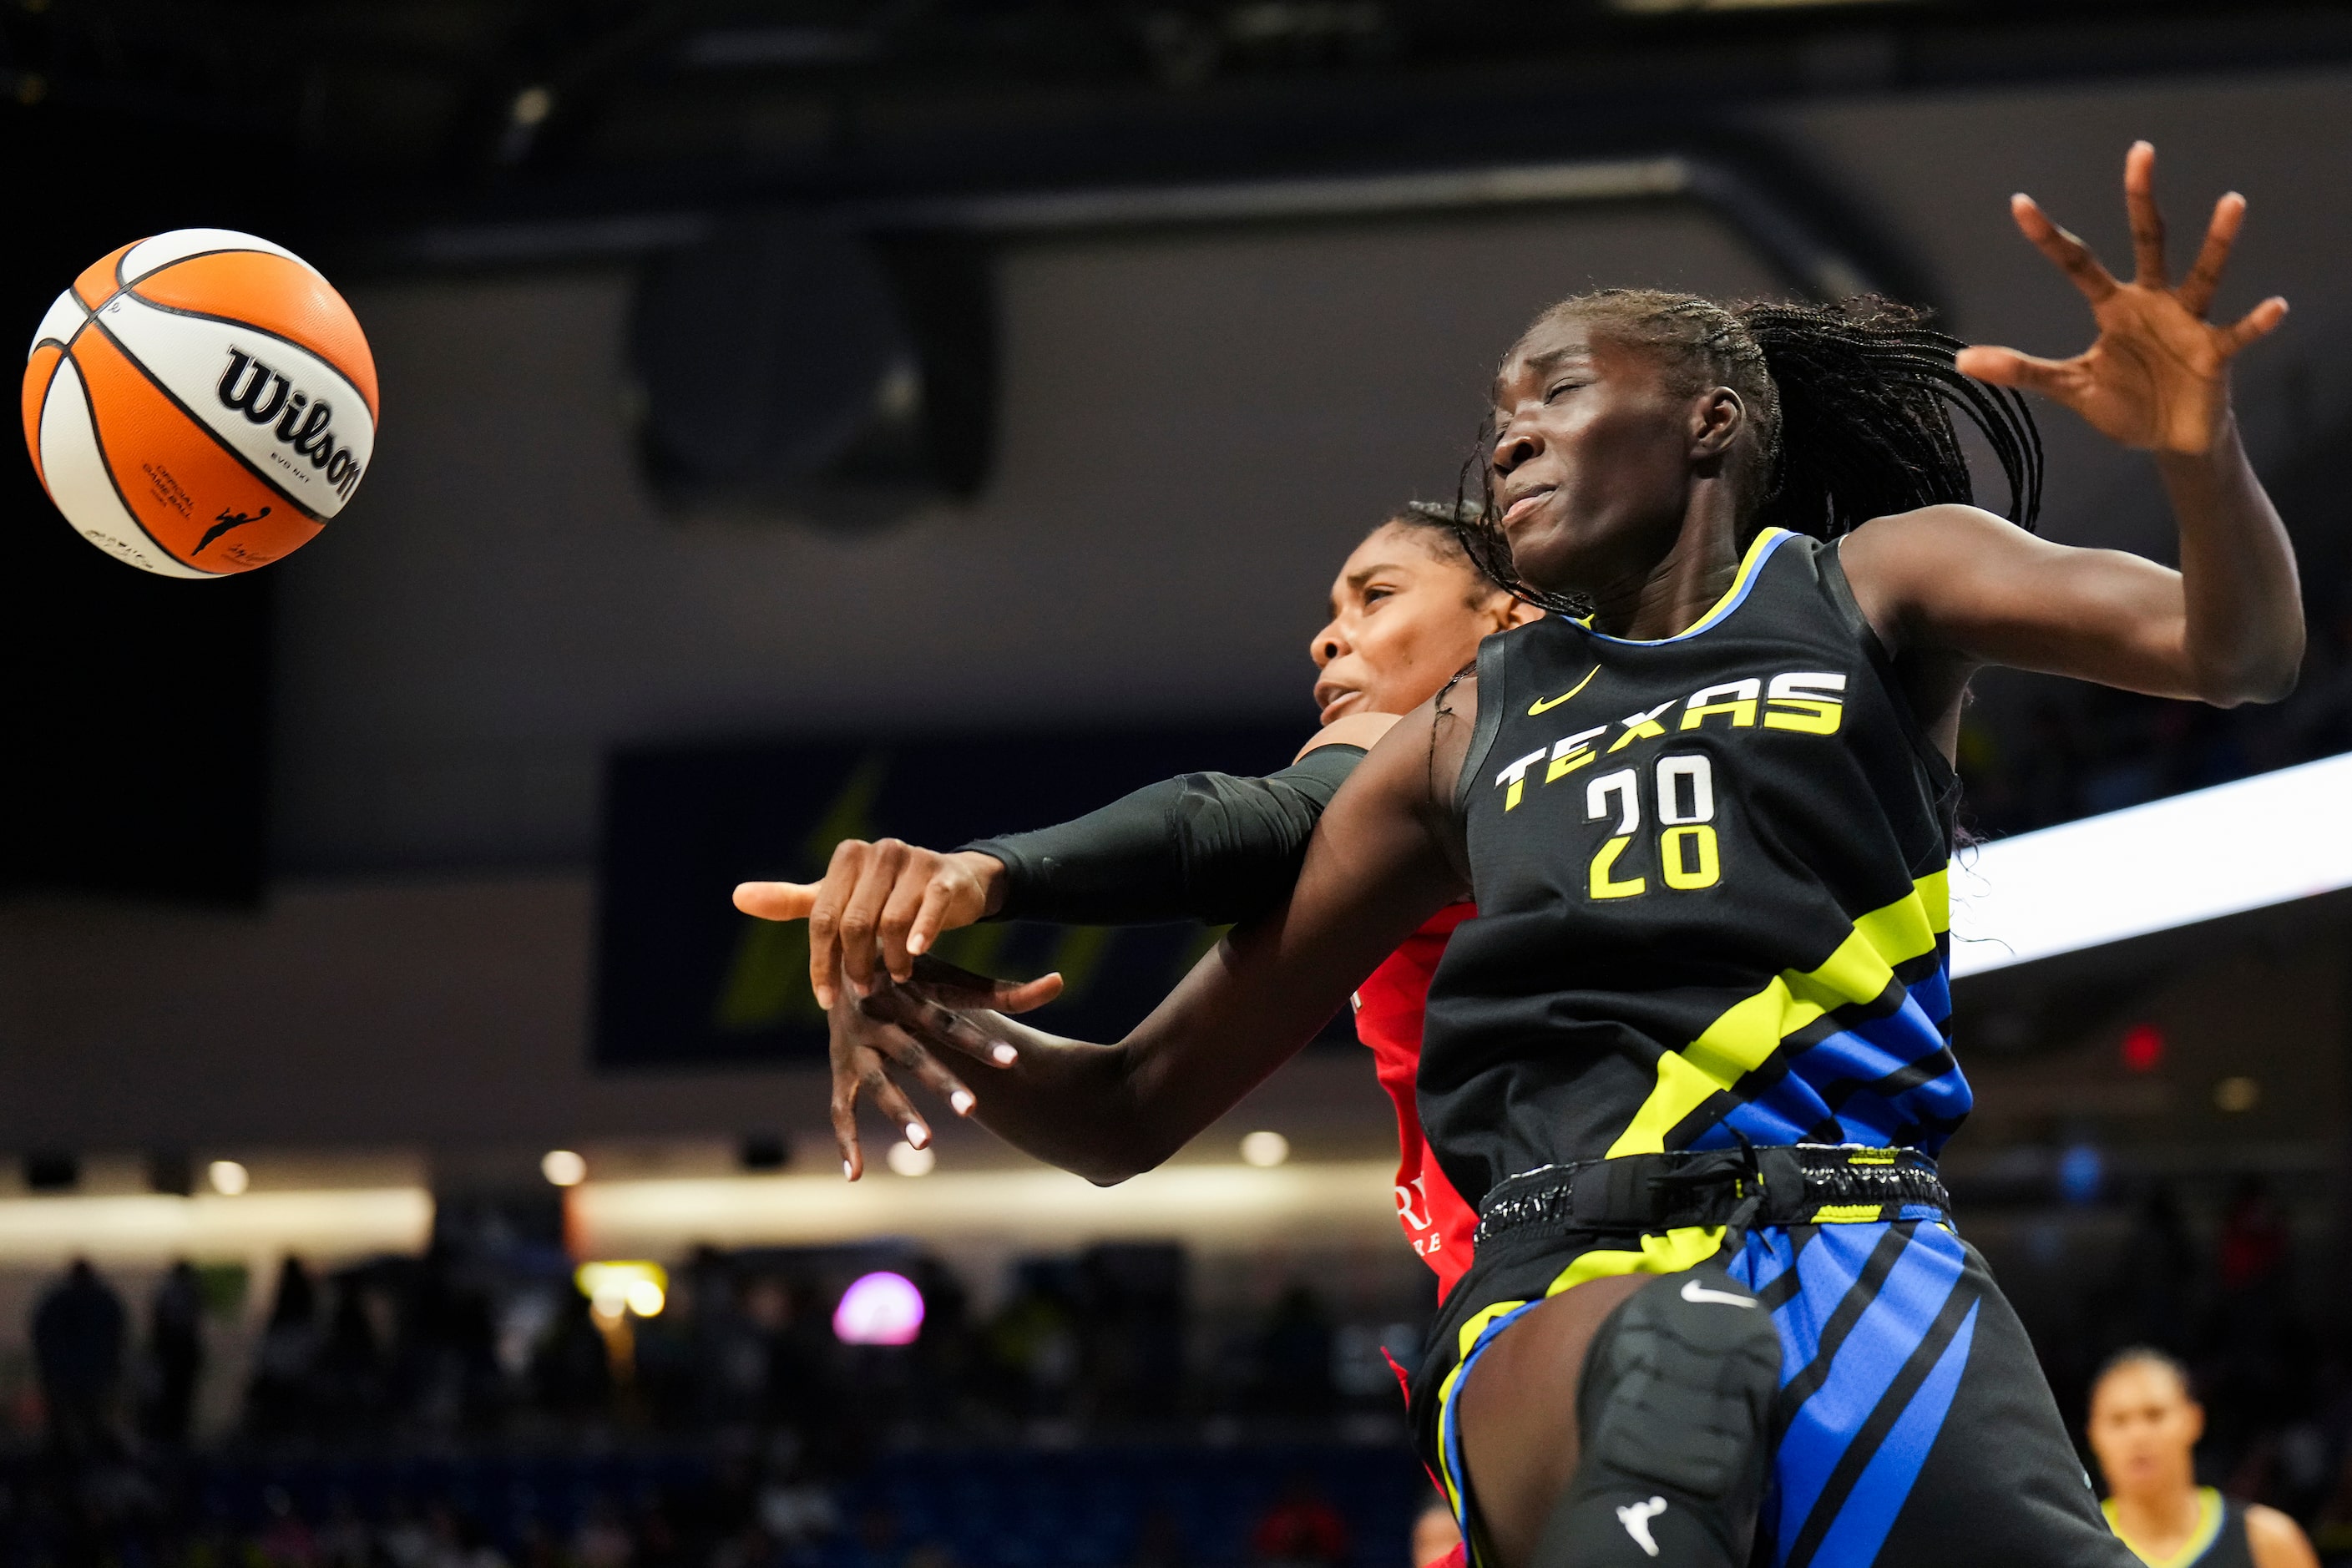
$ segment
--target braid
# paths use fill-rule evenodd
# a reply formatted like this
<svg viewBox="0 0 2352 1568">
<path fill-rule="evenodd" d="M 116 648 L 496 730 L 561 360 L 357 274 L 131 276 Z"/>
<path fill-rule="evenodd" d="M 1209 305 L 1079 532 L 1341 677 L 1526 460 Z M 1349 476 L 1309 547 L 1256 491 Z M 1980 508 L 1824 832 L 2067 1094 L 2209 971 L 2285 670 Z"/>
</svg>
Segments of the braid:
<svg viewBox="0 0 2352 1568">
<path fill-rule="evenodd" d="M 1874 517 L 1939 503 L 1973 501 L 1973 478 L 1950 414 L 1957 407 L 1984 437 L 2008 483 L 2011 519 L 2030 531 L 2038 518 L 2042 465 L 2038 429 L 2021 395 L 1961 375 L 1954 363 L 1961 341 L 1927 328 L 1925 311 L 1868 295 L 1832 304 L 1742 303 L 1729 308 L 1693 295 L 1613 288 L 1574 297 L 1548 309 L 1533 326 L 1571 317 L 1658 356 L 1675 390 L 1693 395 L 1715 385 L 1731 388 L 1747 405 L 1753 439 L 1741 443 L 1742 541 L 1770 525 L 1822 539 L 1836 538 Z M 1465 470 L 1457 534 L 1474 563 L 1518 597 L 1552 610 L 1582 615 L 1582 601 L 1531 585 L 1517 576 L 1493 500 L 1490 430 Z"/>
</svg>

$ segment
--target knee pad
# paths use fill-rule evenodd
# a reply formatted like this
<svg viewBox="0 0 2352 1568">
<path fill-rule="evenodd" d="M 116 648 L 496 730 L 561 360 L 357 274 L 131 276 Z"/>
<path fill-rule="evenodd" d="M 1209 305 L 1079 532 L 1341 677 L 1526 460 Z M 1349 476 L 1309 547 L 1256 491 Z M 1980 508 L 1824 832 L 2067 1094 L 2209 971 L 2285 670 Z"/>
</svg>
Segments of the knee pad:
<svg viewBox="0 0 2352 1568">
<path fill-rule="evenodd" d="M 1769 1424 L 1782 1362 L 1779 1336 L 1764 1306 L 1719 1267 L 1711 1266 L 1660 1278 L 1628 1298 L 1606 1319 L 1589 1348 L 1579 1384 L 1578 1423 L 1582 1446 L 1577 1476 L 1548 1522 L 1535 1557 L 1536 1568 L 1742 1568 L 1748 1563 L 1770 1458 Z"/>
</svg>

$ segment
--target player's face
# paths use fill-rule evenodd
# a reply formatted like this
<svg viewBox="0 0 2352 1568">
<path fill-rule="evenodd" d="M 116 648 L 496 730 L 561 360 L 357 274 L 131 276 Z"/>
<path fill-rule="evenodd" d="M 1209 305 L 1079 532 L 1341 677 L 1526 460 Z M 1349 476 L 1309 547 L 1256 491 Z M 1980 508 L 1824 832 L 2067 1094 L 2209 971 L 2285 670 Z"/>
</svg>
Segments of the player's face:
<svg viewBox="0 0 2352 1568">
<path fill-rule="evenodd" d="M 1511 604 L 1426 530 L 1388 525 L 1369 535 L 1345 562 L 1331 589 L 1331 621 L 1315 636 L 1311 653 L 1321 673 L 1314 689 L 1323 724 L 1352 712 L 1405 714 L 1436 692 L 1452 675 L 1475 657 L 1479 640 L 1504 622 L 1496 603 Z"/>
<path fill-rule="evenodd" d="M 1553 591 L 1597 595 L 1646 576 L 1679 536 L 1693 474 L 1694 397 L 1672 391 L 1654 355 L 1569 320 L 1540 322 L 1514 349 L 1497 374 L 1494 391 L 1496 437 L 1489 454 L 1493 490 L 1517 572 L 1530 583 Z"/>
<path fill-rule="evenodd" d="M 2111 1491 L 2129 1494 L 2185 1484 L 2191 1472 L 2191 1454 L 2202 1430 L 2202 1411 L 2168 1368 L 2154 1363 L 2128 1363 L 2105 1375 L 2093 1393 L 2088 1437 Z"/>
</svg>

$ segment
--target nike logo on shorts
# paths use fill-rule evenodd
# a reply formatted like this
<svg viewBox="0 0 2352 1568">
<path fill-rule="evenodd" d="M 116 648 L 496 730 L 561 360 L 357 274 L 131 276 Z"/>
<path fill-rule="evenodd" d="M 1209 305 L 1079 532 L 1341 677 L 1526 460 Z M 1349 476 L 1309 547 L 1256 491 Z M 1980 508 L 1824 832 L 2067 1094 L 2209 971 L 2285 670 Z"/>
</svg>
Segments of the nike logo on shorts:
<svg viewBox="0 0 2352 1568">
<path fill-rule="evenodd" d="M 1706 1289 L 1695 1279 L 1686 1280 L 1680 1293 L 1683 1300 L 1696 1304 L 1717 1303 L 1752 1309 L 1758 1305 L 1757 1301 L 1749 1297 Z"/>
<path fill-rule="evenodd" d="M 1632 1539 L 1649 1557 L 1657 1558 L 1660 1550 L 1650 1531 L 1650 1521 L 1664 1512 L 1667 1505 L 1663 1497 L 1654 1495 L 1647 1502 L 1617 1507 L 1614 1512 Z"/>
</svg>

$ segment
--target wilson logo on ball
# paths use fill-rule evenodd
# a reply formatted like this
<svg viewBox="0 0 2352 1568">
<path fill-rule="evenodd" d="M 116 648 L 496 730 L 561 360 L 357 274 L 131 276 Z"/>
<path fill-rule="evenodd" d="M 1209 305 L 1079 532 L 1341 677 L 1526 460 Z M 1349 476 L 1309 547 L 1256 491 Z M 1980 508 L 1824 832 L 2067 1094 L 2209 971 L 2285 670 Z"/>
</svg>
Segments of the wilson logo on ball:
<svg viewBox="0 0 2352 1568">
<path fill-rule="evenodd" d="M 229 230 L 189 228 L 123 245 L 83 270 L 44 314 L 28 352 L 21 400 L 26 445 L 39 479 L 68 521 L 94 545 L 144 571 L 178 578 L 214 579 L 266 565 L 316 537 L 346 511 L 373 461 L 381 402 L 373 357 L 350 305 L 300 257 L 263 238 Z"/>
<path fill-rule="evenodd" d="M 275 419 L 277 438 L 310 461 L 343 498 L 348 498 L 362 474 L 348 446 L 338 446 L 332 427 L 332 405 L 295 390 L 289 376 L 234 346 L 227 349 L 228 363 L 218 383 L 218 395 L 225 407 L 240 412 L 254 425 L 268 425 Z"/>
</svg>

